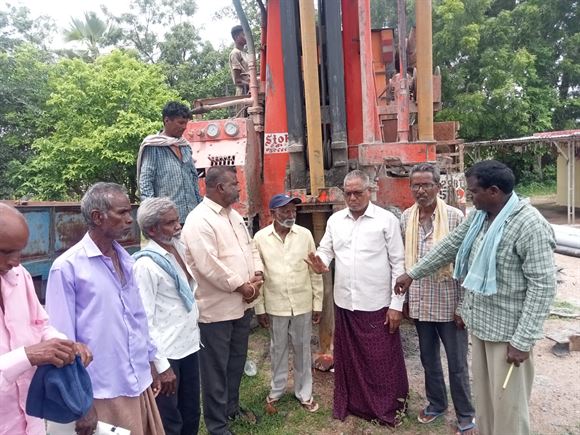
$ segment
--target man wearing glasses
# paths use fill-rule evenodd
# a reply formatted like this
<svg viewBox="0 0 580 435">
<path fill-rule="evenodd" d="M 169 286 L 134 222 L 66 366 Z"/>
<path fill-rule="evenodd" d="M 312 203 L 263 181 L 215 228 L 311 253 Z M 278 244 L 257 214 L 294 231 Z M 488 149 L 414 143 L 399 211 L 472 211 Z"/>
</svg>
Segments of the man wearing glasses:
<svg viewBox="0 0 580 435">
<path fill-rule="evenodd" d="M 404 268 L 404 250 L 398 220 L 394 215 L 370 202 L 370 179 L 363 171 L 355 170 L 346 175 L 344 182 L 344 194 L 347 208 L 337 212 L 329 218 L 324 236 L 316 253 L 309 254 L 309 263 L 317 273 L 327 272 L 330 262 L 335 259 L 334 295 L 335 305 L 335 328 L 334 343 L 335 379 L 333 417 L 342 420 L 350 414 L 393 427 L 400 425 L 402 416 L 405 410 L 408 391 L 408 382 L 399 332 L 404 299 L 391 291 L 395 279 Z"/>
<path fill-rule="evenodd" d="M 408 312 L 410 318 L 414 319 L 418 335 L 421 360 L 425 375 L 425 387 L 428 404 L 419 412 L 418 421 L 425 424 L 433 422 L 444 413 L 448 405 L 447 393 L 440 356 L 440 345 L 442 341 L 447 357 L 450 388 L 460 433 L 468 434 L 474 431 L 474 409 L 472 404 L 467 361 L 468 338 L 466 329 L 461 318 L 456 312 L 463 294 L 462 289 L 453 278 L 453 266 L 449 264 L 433 274 L 413 282 L 409 290 Z M 458 226 L 465 219 L 461 211 L 448 205 L 438 197 L 440 189 L 440 173 L 438 167 L 429 163 L 421 163 L 413 167 L 410 172 L 410 187 L 416 204 L 404 211 L 401 220 L 401 229 L 405 244 L 405 266 L 408 271 L 441 240 Z"/>
</svg>

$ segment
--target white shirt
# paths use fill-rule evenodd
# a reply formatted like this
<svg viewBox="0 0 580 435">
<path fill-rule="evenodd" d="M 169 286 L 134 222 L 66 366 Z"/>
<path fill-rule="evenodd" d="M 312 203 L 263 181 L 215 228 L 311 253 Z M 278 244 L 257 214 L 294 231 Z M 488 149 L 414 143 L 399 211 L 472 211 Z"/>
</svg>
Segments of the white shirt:
<svg viewBox="0 0 580 435">
<path fill-rule="evenodd" d="M 355 220 L 348 208 L 338 211 L 329 218 L 324 236 L 320 243 L 317 254 L 327 266 L 335 258 L 334 296 L 335 302 L 339 307 L 352 311 L 377 311 L 385 307 L 389 307 L 401 312 L 404 303 L 405 295 L 396 295 L 393 291 L 396 278 L 404 273 L 404 249 L 398 220 L 392 213 L 369 202 L 366 212 Z"/>
<path fill-rule="evenodd" d="M 142 257 L 135 261 L 133 269 L 147 316 L 150 336 L 158 350 L 157 356 L 154 362 L 158 372 L 162 373 L 170 367 L 168 359 L 181 359 L 199 350 L 200 342 L 198 323 L 199 312 L 195 300 L 192 309 L 188 312 L 179 294 L 174 279 L 163 270 L 150 257 Z M 194 294 L 198 283 L 193 279 L 188 279 L 175 257 L 151 239 L 146 247 L 167 258 L 184 281 L 189 283 Z M 180 241 L 175 241 L 175 247 L 185 265 L 184 248 Z"/>
</svg>

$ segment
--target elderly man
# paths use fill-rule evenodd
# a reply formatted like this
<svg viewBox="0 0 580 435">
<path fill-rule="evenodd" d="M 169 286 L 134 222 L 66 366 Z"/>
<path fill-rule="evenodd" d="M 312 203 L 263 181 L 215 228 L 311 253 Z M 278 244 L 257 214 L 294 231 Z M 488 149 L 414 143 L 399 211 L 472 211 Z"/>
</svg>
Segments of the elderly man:
<svg viewBox="0 0 580 435">
<path fill-rule="evenodd" d="M 148 136 L 142 142 L 139 151 L 137 162 L 137 178 L 142 199 L 153 197 L 168 197 L 177 204 L 181 225 L 189 213 L 202 199 L 199 191 L 197 171 L 192 156 L 192 151 L 188 142 L 182 136 L 191 117 L 191 112 L 186 106 L 178 102 L 168 102 L 162 111 L 163 129 L 160 133 Z"/>
<path fill-rule="evenodd" d="M 431 423 L 444 413 L 448 404 L 447 394 L 440 356 L 440 342 L 444 346 L 448 364 L 450 389 L 460 432 L 467 434 L 474 431 L 474 409 L 471 403 L 471 397 L 467 359 L 468 341 L 467 333 L 460 317 L 455 313 L 462 295 L 462 289 L 452 277 L 452 266 L 448 265 L 435 273 L 413 283 L 409 291 L 409 317 L 414 319 L 419 341 L 420 355 L 425 375 L 425 389 L 428 402 L 427 406 L 419 412 L 418 419 L 420 423 Z M 440 175 L 438 167 L 429 163 L 422 163 L 413 167 L 410 172 L 410 187 L 416 203 L 402 214 L 401 228 L 405 244 L 405 265 L 408 270 L 450 232 L 454 230 L 464 219 L 461 211 L 445 204 L 438 196 L 440 189 Z"/>
<path fill-rule="evenodd" d="M 158 354 L 154 364 L 160 374 L 161 390 L 156 399 L 166 435 L 190 435 L 198 433 L 200 417 L 200 388 L 198 350 L 199 350 L 198 308 L 194 298 L 196 284 L 185 264 L 184 248 L 179 238 L 181 230 L 177 208 L 169 198 L 148 198 L 141 203 L 137 213 L 137 220 L 145 238 L 150 240 L 146 247 L 133 255 L 136 259 L 133 269 L 147 315 L 151 339 L 158 349 Z"/>
<path fill-rule="evenodd" d="M 296 216 L 296 205 L 302 201 L 284 194 L 278 194 L 271 198 L 269 205 L 273 223 L 258 232 L 254 239 L 264 266 L 264 280 L 263 291 L 255 308 L 260 325 L 265 328 L 270 328 L 271 338 L 270 352 L 272 371 L 271 391 L 266 399 L 266 411 L 271 414 L 277 412 L 275 405 L 285 392 L 288 375 L 288 344 L 290 336 L 294 353 L 293 367 L 295 396 L 307 411 L 314 412 L 318 410 L 318 405 L 312 398 L 312 365 L 310 344 L 312 332 L 312 323 L 319 324 L 322 307 L 323 284 L 321 276 L 310 270 L 304 259 L 315 250 L 314 240 L 310 232 L 305 228 L 295 224 Z"/>
<path fill-rule="evenodd" d="M 528 406 L 534 374 L 532 350 L 534 343 L 543 336 L 542 326 L 555 294 L 554 235 L 549 224 L 527 200 L 519 199 L 513 190 L 515 182 L 513 172 L 501 162 L 490 160 L 477 163 L 466 171 L 467 186 L 476 210 L 457 229 L 445 238 L 405 274 L 397 279 L 396 292 L 405 292 L 414 280 L 428 276 L 455 260 L 454 278 L 462 280 L 466 295 L 457 310 L 471 333 L 475 407 L 481 435 L 506 434 L 530 434 Z M 506 389 L 502 388 L 511 364 L 515 366 Z"/>
<path fill-rule="evenodd" d="M 22 214 L 4 203 L 0 203 L 0 401 L 0 434 L 5 435 L 19 434 L 34 435 L 45 435 L 45 423 L 40 419 L 25 414 L 28 389 L 36 366 L 51 364 L 60 367 L 72 363 L 77 353 L 81 354 L 84 363 L 88 364 L 92 359 L 92 355 L 85 345 L 71 341 L 49 324 L 48 317 L 37 298 L 32 278 L 20 263 L 21 252 L 26 246 L 29 234 L 28 226 Z M 97 421 L 93 414 L 76 424 L 76 432 L 82 435 L 93 434 Z"/>
<path fill-rule="evenodd" d="M 235 167 L 223 166 L 213 166 L 206 173 L 206 195 L 203 201 L 187 218 L 182 233 L 186 248 L 186 260 L 198 283 L 196 296 L 200 309 L 199 324 L 203 348 L 200 352 L 200 362 L 204 418 L 208 432 L 213 435 L 229 434 L 228 419 L 244 418 L 255 419 L 251 412 L 241 409 L 239 405 L 239 389 L 246 358 L 252 311 L 247 306 L 258 297 L 263 271 L 259 255 L 240 214 L 231 207 L 239 200 L 239 189 Z"/>
<path fill-rule="evenodd" d="M 370 202 L 370 179 L 363 171 L 355 170 L 346 175 L 344 182 L 344 192 L 347 208 L 336 213 L 329 218 L 324 236 L 315 255 L 309 254 L 309 261 L 316 272 L 325 272 L 333 258 L 335 262 L 334 296 L 335 302 L 335 323 L 334 352 L 335 364 L 334 417 L 343 420 L 350 414 L 391 426 L 398 426 L 405 411 L 408 392 L 408 382 L 399 332 L 404 298 L 390 293 L 396 277 L 404 271 L 404 250 L 398 220 L 394 215 Z"/>
<path fill-rule="evenodd" d="M 49 274 L 46 298 L 48 312 L 55 326 L 69 338 L 86 343 L 92 349 L 98 349 L 93 362 L 88 368 L 92 383 L 94 398 L 94 408 L 100 421 L 131 430 L 131 435 L 156 435 L 164 433 L 154 397 L 159 388 L 157 379 L 152 387 L 156 349 L 149 337 L 146 315 L 132 271 L 134 259 L 116 242 L 130 234 L 132 224 L 131 205 L 123 187 L 117 184 L 100 182 L 90 186 L 81 201 L 81 212 L 88 226 L 88 231 L 79 242 L 55 260 Z"/>
</svg>

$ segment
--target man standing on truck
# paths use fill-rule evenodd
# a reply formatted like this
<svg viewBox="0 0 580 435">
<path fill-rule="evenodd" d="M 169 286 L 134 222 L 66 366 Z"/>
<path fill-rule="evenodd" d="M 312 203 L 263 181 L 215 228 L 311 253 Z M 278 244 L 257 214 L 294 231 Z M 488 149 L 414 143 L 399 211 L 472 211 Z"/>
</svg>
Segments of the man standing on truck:
<svg viewBox="0 0 580 435">
<path fill-rule="evenodd" d="M 178 102 L 173 101 L 166 104 L 162 112 L 163 130 L 158 134 L 147 136 L 141 144 L 137 161 L 137 178 L 142 199 L 153 197 L 168 197 L 177 205 L 180 224 L 183 224 L 189 212 L 201 202 L 202 198 L 199 191 L 198 176 L 189 142 L 182 137 L 188 122 L 191 118 L 191 112 L 186 106 Z"/>
<path fill-rule="evenodd" d="M 149 336 L 147 318 L 132 270 L 134 260 L 117 241 L 123 239 L 130 233 L 132 225 L 131 204 L 124 188 L 118 184 L 100 182 L 90 186 L 81 201 L 81 212 L 88 226 L 88 230 L 83 239 L 55 260 L 49 274 L 46 293 L 46 308 L 55 326 L 69 338 L 86 343 L 92 349 L 98 349 L 93 362 L 87 369 L 91 378 L 94 397 L 93 406 L 99 421 L 130 430 L 131 435 L 154 435 L 165 434 L 155 400 L 161 386 L 154 363 L 157 351 Z"/>
<path fill-rule="evenodd" d="M 5 435 L 17 434 L 38 435 L 45 433 L 45 424 L 43 420 L 25 414 L 29 386 L 37 366 L 51 364 L 60 367 L 73 363 L 76 354 L 80 354 L 85 365 L 89 364 L 93 357 L 85 345 L 71 341 L 50 325 L 48 317 L 37 298 L 31 276 L 20 263 L 20 256 L 28 241 L 29 233 L 26 221 L 22 214 L 10 206 L 0 203 L 0 405 L 0 434 Z M 96 416 L 91 413 L 75 424 L 76 432 L 81 435 L 88 435 L 94 432 L 97 422 Z"/>
<path fill-rule="evenodd" d="M 236 88 L 235 96 L 247 95 L 249 89 L 250 79 L 248 61 L 248 55 L 244 48 L 247 43 L 242 26 L 240 25 L 236 25 L 231 30 L 231 35 L 234 41 L 234 47 L 230 53 L 229 57 L 229 61 L 232 79 Z"/>
</svg>

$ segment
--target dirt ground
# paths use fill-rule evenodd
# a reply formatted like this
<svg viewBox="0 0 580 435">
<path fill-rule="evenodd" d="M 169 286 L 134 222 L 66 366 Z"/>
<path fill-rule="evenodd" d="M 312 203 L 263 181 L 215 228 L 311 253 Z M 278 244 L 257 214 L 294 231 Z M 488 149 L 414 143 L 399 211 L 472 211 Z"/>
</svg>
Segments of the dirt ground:
<svg viewBox="0 0 580 435">
<path fill-rule="evenodd" d="M 428 434 L 434 435 L 453 434 L 455 430 L 455 417 L 451 404 L 445 418 L 428 425 L 420 425 L 416 419 L 418 411 L 425 405 L 423 370 L 420 362 L 415 329 L 410 323 L 404 323 L 401 328 L 410 388 L 408 417 L 403 425 L 395 431 L 373 424 L 352 416 L 341 422 L 332 418 L 333 373 L 314 371 L 314 393 L 321 406 L 316 416 L 305 413 L 289 393 L 280 403 L 281 413 L 275 418 L 263 415 L 261 423 L 252 427 L 240 426 L 234 427 L 235 433 L 270 434 L 366 435 L 397 433 L 403 435 Z M 531 426 L 533 435 L 565 435 L 580 434 L 580 352 L 570 352 L 563 356 L 557 356 L 551 351 L 555 343 L 547 337 L 537 343 L 534 350 L 536 372 L 531 401 Z M 549 335 L 566 330 L 580 331 L 580 259 L 556 254 L 556 262 L 558 269 L 558 288 L 553 310 L 576 313 L 577 317 L 560 317 L 551 315 L 545 323 L 544 332 Z M 242 400 L 250 394 L 250 407 L 262 413 L 261 404 L 268 390 L 269 376 L 268 336 L 266 332 L 258 329 L 251 335 L 249 355 L 258 364 L 259 376 L 251 380 L 242 391 Z M 290 376 L 288 391 L 292 391 L 292 376 Z"/>
<path fill-rule="evenodd" d="M 536 370 L 530 407 L 532 435 L 580 435 L 580 351 L 566 353 L 557 357 L 552 351 L 556 342 L 546 337 L 569 331 L 580 331 L 580 258 L 555 254 L 558 276 L 557 294 L 552 309 L 561 315 L 550 315 L 544 325 L 545 338 L 539 341 L 534 348 L 535 366 Z M 267 434 L 367 435 L 396 433 L 403 435 L 427 434 L 434 435 L 446 435 L 455 433 L 455 417 L 451 402 L 445 418 L 428 425 L 417 423 L 417 413 L 426 404 L 423 373 L 419 357 L 418 342 L 414 326 L 405 322 L 401 327 L 403 345 L 410 388 L 408 417 L 402 426 L 395 430 L 379 426 L 352 416 L 341 422 L 332 418 L 333 373 L 314 371 L 314 394 L 321 406 L 317 414 L 309 414 L 302 410 L 290 392 L 280 402 L 280 413 L 274 417 L 263 415 L 260 423 L 256 426 L 235 425 L 233 429 L 236 433 Z M 258 328 L 252 335 L 250 341 L 249 357 L 258 363 L 259 375 L 253 378 L 244 377 L 241 395 L 243 401 L 262 415 L 263 401 L 269 390 L 270 369 L 269 362 L 269 338 L 267 332 Z M 531 200 L 551 223 L 566 224 L 566 208 L 555 205 L 553 197 L 542 197 Z M 292 376 L 290 375 L 288 391 L 292 391 Z M 443 351 L 443 366 L 447 367 Z"/>
<path fill-rule="evenodd" d="M 455 430 L 455 416 L 451 405 L 444 419 L 429 425 L 421 425 L 416 420 L 418 411 L 426 404 L 423 386 L 423 372 L 420 362 L 415 329 L 410 323 L 404 323 L 401 328 L 410 387 L 409 406 L 409 415 L 403 426 L 395 430 L 375 425 L 352 416 L 341 422 L 332 418 L 333 373 L 314 371 L 314 393 L 321 406 L 317 416 L 309 415 L 301 410 L 290 392 L 279 405 L 282 411 L 275 422 L 269 421 L 272 417 L 263 415 L 261 424 L 251 427 L 234 427 L 235 433 L 270 434 L 367 435 L 396 433 L 404 435 L 424 434 L 441 435 L 453 434 Z M 580 434 L 580 352 L 571 352 L 564 356 L 556 356 L 551 352 L 555 341 L 545 338 L 538 342 L 534 350 L 536 373 L 531 402 L 531 425 L 533 435 L 563 435 Z M 580 259 L 556 254 L 556 262 L 559 270 L 557 295 L 553 309 L 564 307 L 569 311 L 575 312 L 580 316 Z M 253 408 L 261 413 L 262 396 L 267 395 L 269 379 L 268 335 L 265 331 L 258 329 L 251 335 L 249 356 L 257 362 L 261 378 L 242 391 L 242 401 L 247 393 L 252 395 Z M 552 316 L 545 323 L 545 334 L 571 329 L 580 330 L 580 318 L 563 318 Z M 292 391 L 292 380 L 290 375 L 288 391 Z"/>
</svg>

